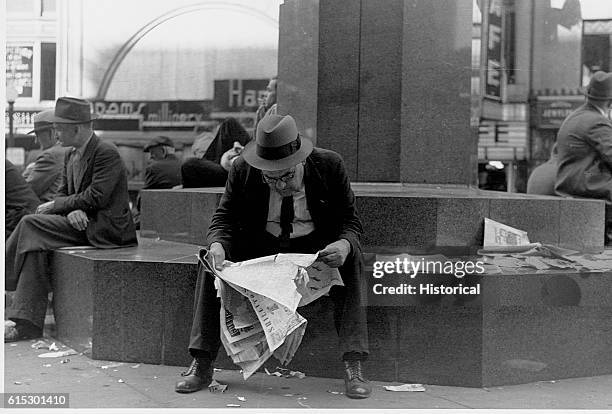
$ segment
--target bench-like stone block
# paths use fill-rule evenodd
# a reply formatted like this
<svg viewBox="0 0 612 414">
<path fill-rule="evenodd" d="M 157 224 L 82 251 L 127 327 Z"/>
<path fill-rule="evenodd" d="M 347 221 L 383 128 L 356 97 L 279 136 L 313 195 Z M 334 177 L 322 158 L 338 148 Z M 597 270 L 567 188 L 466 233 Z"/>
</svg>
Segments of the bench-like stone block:
<svg viewBox="0 0 612 414">
<path fill-rule="evenodd" d="M 555 244 L 568 248 L 593 252 L 603 250 L 603 235 L 605 203 L 600 200 L 577 199 L 486 191 L 456 186 L 410 185 L 375 183 L 351 183 L 357 200 L 357 206 L 364 228 L 362 243 L 367 248 L 388 248 L 392 251 L 432 253 L 438 252 L 457 255 L 474 254 L 483 243 L 484 217 L 492 219 L 528 232 L 531 241 Z M 185 190 L 143 190 L 142 197 L 141 236 L 205 245 L 207 227 L 223 192 L 222 188 L 205 188 Z M 174 223 L 178 212 L 182 214 L 178 224 Z"/>
<path fill-rule="evenodd" d="M 54 252 L 52 262 L 54 277 L 54 304 L 58 339 L 81 351 L 91 345 L 92 358 L 96 359 L 135 362 L 170 364 L 188 362 L 187 347 L 192 316 L 193 296 L 197 274 L 197 246 L 145 239 L 141 239 L 139 246 L 119 249 L 78 251 L 62 250 Z"/>
</svg>

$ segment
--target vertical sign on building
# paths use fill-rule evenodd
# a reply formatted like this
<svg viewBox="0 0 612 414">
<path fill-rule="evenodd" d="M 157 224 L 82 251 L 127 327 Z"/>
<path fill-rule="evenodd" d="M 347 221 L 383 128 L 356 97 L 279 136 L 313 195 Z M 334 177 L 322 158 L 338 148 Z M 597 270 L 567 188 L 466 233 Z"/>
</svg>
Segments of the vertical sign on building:
<svg viewBox="0 0 612 414">
<path fill-rule="evenodd" d="M 503 4 L 503 0 L 489 0 L 487 14 L 486 35 L 487 47 L 486 45 L 485 78 L 485 97 L 501 101 L 502 95 L 502 89 L 503 69 L 502 64 L 503 42 L 502 28 Z"/>
<path fill-rule="evenodd" d="M 18 96 L 29 98 L 33 97 L 33 46 L 27 46 L 7 45 L 6 50 L 6 78 L 7 84 L 12 83 L 18 92 Z"/>
</svg>

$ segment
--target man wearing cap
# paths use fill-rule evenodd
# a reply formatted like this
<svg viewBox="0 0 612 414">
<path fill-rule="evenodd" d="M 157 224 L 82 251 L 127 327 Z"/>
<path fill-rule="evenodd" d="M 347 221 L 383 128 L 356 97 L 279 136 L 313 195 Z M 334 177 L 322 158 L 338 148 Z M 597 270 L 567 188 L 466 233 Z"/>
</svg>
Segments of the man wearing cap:
<svg viewBox="0 0 612 414">
<path fill-rule="evenodd" d="M 37 141 L 41 147 L 42 153 L 38 156 L 25 176 L 25 180 L 30 186 L 42 202 L 47 202 L 53 199 L 58 192 L 61 182 L 65 155 L 67 150 L 60 145 L 56 139 L 52 121 L 55 111 L 51 109 L 40 112 L 34 116 L 34 129 L 27 134 L 34 133 Z"/>
<path fill-rule="evenodd" d="M 145 171 L 145 181 L 142 189 L 167 189 L 181 184 L 181 162 L 174 153 L 175 147 L 171 139 L 165 136 L 157 136 L 150 141 L 144 148 L 144 152 L 150 152 L 151 162 L 147 167 Z"/>
<path fill-rule="evenodd" d="M 345 368 L 344 373 L 347 396 L 351 398 L 368 398 L 372 388 L 364 377 L 361 364 L 368 356 L 365 292 L 366 287 L 360 243 L 362 228 L 355 206 L 355 198 L 341 158 L 336 152 L 313 147 L 312 142 L 299 135 L 295 121 L 291 116 L 267 115 L 258 125 L 256 139 L 248 144 L 232 166 L 220 204 L 212 219 L 207 236 L 209 247 L 218 268 L 222 267 L 225 260 L 237 261 L 284 252 L 299 253 L 319 253 L 319 260 L 330 266 L 339 268 L 345 287 L 334 286 L 329 294 L 334 302 L 335 323 L 340 339 L 340 349 Z M 213 370 L 212 365 L 220 346 L 219 303 L 214 286 L 214 276 L 199 270 L 196 288 L 193 320 L 189 348 L 193 361 L 174 390 L 183 393 L 194 392 L 207 386 L 211 382 Z"/>
<path fill-rule="evenodd" d="M 9 342 L 40 337 L 42 333 L 47 304 L 47 297 L 50 286 L 47 260 L 49 251 L 61 247 L 79 245 L 90 245 L 100 248 L 112 248 L 137 244 L 134 225 L 129 210 L 127 184 L 127 170 L 115 146 L 99 139 L 93 131 L 89 102 L 76 98 L 62 97 L 57 100 L 52 120 L 62 146 L 72 148 L 65 158 L 62 183 L 55 199 L 40 205 L 37 209 L 37 213 L 24 216 L 6 243 L 5 278 L 6 290 L 15 291 L 13 304 L 7 309 L 7 317 L 15 322 L 14 326 L 5 325 L 5 342 Z"/>
<path fill-rule="evenodd" d="M 612 123 L 609 117 L 609 113 L 612 102 L 612 73 L 598 71 L 592 77 L 586 90 L 586 102 L 569 115 L 563 122 L 557 135 L 558 169 L 556 177 L 555 190 L 557 195 L 600 199 L 605 200 L 608 205 L 606 237 L 606 243 L 612 230 L 612 214 L 608 214 L 612 208 Z"/>
</svg>

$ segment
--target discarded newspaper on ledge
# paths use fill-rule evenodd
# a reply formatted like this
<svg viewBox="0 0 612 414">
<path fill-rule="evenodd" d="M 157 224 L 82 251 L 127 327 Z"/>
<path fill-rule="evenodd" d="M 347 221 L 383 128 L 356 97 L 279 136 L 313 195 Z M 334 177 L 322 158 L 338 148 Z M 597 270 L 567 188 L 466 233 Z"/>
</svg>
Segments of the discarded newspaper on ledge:
<svg viewBox="0 0 612 414">
<path fill-rule="evenodd" d="M 226 351 L 233 361 L 242 368 L 244 380 L 248 379 L 272 354 L 284 365 L 291 361 L 300 344 L 306 328 L 307 320 L 297 313 L 297 307 L 306 305 L 328 293 L 333 285 L 343 285 L 338 269 L 331 268 L 320 262 L 316 262 L 317 254 L 278 254 L 225 265 L 222 270 L 215 269 L 212 256 L 206 248 L 199 251 L 199 260 L 205 270 L 216 276 L 215 283 L 217 294 L 221 301 L 220 320 L 221 341 Z"/>
</svg>

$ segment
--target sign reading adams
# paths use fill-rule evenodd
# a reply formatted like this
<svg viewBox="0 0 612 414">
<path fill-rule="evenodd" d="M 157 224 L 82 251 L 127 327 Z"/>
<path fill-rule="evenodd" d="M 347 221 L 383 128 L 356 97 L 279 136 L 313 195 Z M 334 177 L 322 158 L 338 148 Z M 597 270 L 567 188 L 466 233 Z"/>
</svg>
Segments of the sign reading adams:
<svg viewBox="0 0 612 414">
<path fill-rule="evenodd" d="M 100 124 L 104 125 L 105 120 L 113 120 L 126 125 L 126 129 L 157 128 L 193 128 L 209 118 L 212 101 L 208 100 L 200 101 L 98 101 L 93 103 L 93 111 L 99 115 L 101 120 Z M 129 120 L 142 122 L 127 122 Z M 101 125 L 100 129 L 106 129 Z M 108 129 L 117 129 L 111 127 Z"/>
</svg>

